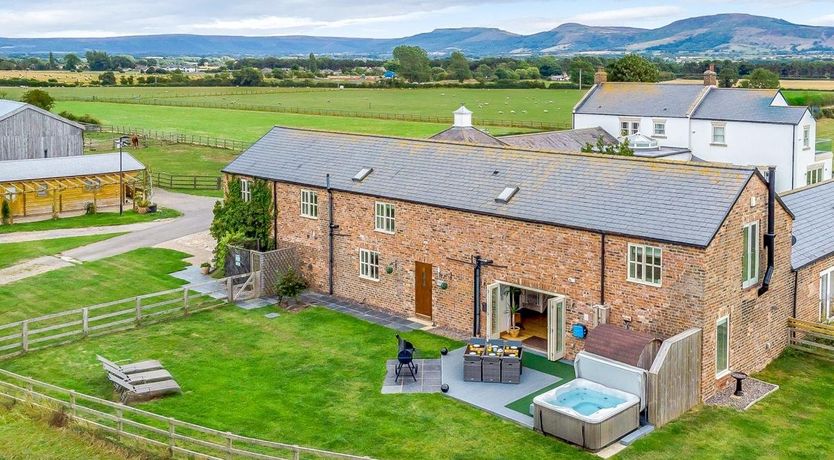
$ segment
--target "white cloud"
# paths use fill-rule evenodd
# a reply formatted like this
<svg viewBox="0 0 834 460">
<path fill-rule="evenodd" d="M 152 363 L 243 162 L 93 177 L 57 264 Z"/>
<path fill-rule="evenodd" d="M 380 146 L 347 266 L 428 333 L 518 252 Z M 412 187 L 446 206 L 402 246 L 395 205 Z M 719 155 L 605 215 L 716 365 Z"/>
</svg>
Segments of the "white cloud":
<svg viewBox="0 0 834 460">
<path fill-rule="evenodd" d="M 607 10 L 588 13 L 584 13 L 573 16 L 567 21 L 581 23 L 587 25 L 610 25 L 625 26 L 630 24 L 646 22 L 653 22 L 660 18 L 670 18 L 681 14 L 685 11 L 680 7 L 676 6 L 649 6 L 645 7 L 637 7 Z"/>
<path fill-rule="evenodd" d="M 822 26 L 834 26 L 834 14 L 828 14 L 826 15 L 818 16 L 811 18 L 806 21 L 808 24 Z"/>
</svg>

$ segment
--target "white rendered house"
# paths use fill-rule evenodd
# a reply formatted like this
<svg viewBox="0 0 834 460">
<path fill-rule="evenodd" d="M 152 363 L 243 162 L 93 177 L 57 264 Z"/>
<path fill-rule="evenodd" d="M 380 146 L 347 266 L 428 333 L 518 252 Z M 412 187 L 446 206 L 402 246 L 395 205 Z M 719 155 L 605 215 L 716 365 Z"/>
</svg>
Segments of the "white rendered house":
<svg viewBox="0 0 834 460">
<path fill-rule="evenodd" d="M 783 191 L 819 182 L 832 177 L 832 152 L 816 151 L 816 122 L 807 107 L 790 107 L 779 90 L 758 90 L 717 87 L 715 72 L 709 69 L 704 75 L 705 85 L 606 82 L 606 74 L 600 70 L 595 76 L 595 84 L 573 109 L 573 128 L 599 127 L 622 140 L 652 146 L 635 149 L 637 155 L 673 159 L 731 163 L 739 165 L 776 166 L 776 190 Z"/>
</svg>

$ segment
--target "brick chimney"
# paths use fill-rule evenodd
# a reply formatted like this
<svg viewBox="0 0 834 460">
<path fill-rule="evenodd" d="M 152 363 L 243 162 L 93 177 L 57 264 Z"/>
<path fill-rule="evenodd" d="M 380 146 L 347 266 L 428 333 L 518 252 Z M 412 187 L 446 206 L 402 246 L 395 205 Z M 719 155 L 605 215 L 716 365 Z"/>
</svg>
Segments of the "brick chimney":
<svg viewBox="0 0 834 460">
<path fill-rule="evenodd" d="M 594 84 L 599 84 L 607 82 L 607 74 L 604 69 L 603 67 L 598 67 L 597 70 L 594 75 Z"/>
<path fill-rule="evenodd" d="M 708 70 L 705 71 L 703 75 L 704 77 L 704 86 L 718 86 L 717 75 L 714 64 L 710 64 Z"/>
</svg>

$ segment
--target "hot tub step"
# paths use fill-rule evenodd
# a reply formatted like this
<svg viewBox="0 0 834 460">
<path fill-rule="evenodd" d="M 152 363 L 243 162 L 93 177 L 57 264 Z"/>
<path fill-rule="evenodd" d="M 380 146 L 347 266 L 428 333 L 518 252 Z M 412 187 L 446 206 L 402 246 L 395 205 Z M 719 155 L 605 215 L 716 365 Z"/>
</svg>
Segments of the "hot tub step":
<svg viewBox="0 0 834 460">
<path fill-rule="evenodd" d="M 638 439 L 650 433 L 654 430 L 654 425 L 644 425 L 633 431 L 622 438 L 619 442 L 625 445 L 630 445 Z"/>
</svg>

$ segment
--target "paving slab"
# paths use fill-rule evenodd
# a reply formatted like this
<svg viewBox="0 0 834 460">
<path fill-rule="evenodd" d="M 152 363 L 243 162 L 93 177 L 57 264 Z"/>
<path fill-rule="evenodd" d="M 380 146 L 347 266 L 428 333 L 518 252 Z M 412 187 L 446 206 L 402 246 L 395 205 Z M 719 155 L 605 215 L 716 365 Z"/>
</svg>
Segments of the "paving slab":
<svg viewBox="0 0 834 460">
<path fill-rule="evenodd" d="M 442 367 L 441 360 L 437 359 L 415 359 L 414 362 L 417 366 L 417 371 L 414 378 L 406 367 L 403 367 L 399 379 L 396 376 L 396 367 L 399 362 L 395 359 L 391 359 L 386 362 L 386 375 L 384 379 L 381 393 L 386 394 L 413 393 L 436 393 L 441 391 L 442 377 Z"/>
<path fill-rule="evenodd" d="M 314 304 L 355 317 L 359 319 L 393 329 L 399 332 L 408 332 L 420 329 L 425 329 L 425 325 L 421 324 L 393 314 L 332 296 L 313 292 L 308 292 L 301 295 L 302 300 L 308 303 Z"/>
</svg>

